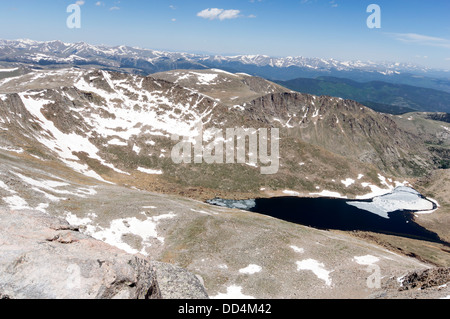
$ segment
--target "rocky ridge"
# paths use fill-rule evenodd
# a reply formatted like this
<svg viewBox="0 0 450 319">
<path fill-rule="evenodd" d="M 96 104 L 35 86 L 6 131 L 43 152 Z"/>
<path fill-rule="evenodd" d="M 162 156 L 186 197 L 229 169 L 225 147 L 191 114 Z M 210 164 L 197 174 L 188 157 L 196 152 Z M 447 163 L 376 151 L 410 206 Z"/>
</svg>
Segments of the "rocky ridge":
<svg viewBox="0 0 450 319">
<path fill-rule="evenodd" d="M 147 174 L 164 192 L 179 188 L 185 194 L 197 187 L 195 198 L 207 199 L 215 190 L 227 197 L 245 193 L 261 196 L 261 189 L 278 192 L 287 189 L 309 194 L 319 189 L 352 195 L 367 193 L 367 188 L 359 183 L 344 187 L 339 181 L 364 175 L 363 183 L 381 186 L 377 173 L 387 174 L 403 180 L 433 168 L 439 159 L 434 158 L 419 137 L 400 128 L 391 118 L 373 111 L 355 102 L 328 97 L 319 97 L 287 91 L 263 79 L 216 70 L 204 71 L 183 71 L 157 76 L 172 81 L 97 70 L 66 69 L 53 71 L 35 71 L 24 75 L 7 78 L 0 82 L 1 125 L 5 149 L 19 144 L 26 153 L 46 159 L 60 160 L 73 169 L 101 180 L 129 183 L 136 174 Z M 171 140 L 173 134 L 194 137 L 200 123 L 204 128 L 204 137 L 211 138 L 211 128 L 281 128 L 280 167 L 278 175 L 261 177 L 259 165 L 234 165 L 232 169 L 223 165 L 174 165 L 169 156 L 175 142 Z M 224 90 L 224 85 L 235 85 L 242 91 Z M 232 94 L 238 94 L 239 105 L 234 103 Z M 182 86 L 175 82 L 182 78 Z M 242 184 L 242 176 L 248 176 Z M 75 141 L 68 146 L 67 140 Z"/>
</svg>

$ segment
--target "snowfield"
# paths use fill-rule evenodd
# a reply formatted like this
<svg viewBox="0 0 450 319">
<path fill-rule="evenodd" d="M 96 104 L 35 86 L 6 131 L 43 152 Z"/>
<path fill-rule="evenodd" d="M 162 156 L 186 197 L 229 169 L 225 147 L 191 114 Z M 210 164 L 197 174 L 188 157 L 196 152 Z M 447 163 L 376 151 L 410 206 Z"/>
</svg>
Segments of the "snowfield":
<svg viewBox="0 0 450 319">
<path fill-rule="evenodd" d="M 68 105 L 68 111 L 77 119 L 83 119 L 87 128 L 77 129 L 70 133 L 62 132 L 54 120 L 49 120 L 43 113 L 44 109 L 56 102 L 47 97 L 48 89 L 27 91 L 19 94 L 23 103 L 32 116 L 30 120 L 41 126 L 44 130 L 34 132 L 34 138 L 40 143 L 56 154 L 69 167 L 78 172 L 103 182 L 109 183 L 87 165 L 80 162 L 79 157 L 74 153 L 85 153 L 90 159 L 94 160 L 120 174 L 130 175 L 102 158 L 99 145 L 94 145 L 93 139 L 105 138 L 104 146 L 130 147 L 130 139 L 145 135 L 146 139 L 143 144 L 152 145 L 156 144 L 148 136 L 161 136 L 169 138 L 174 135 L 194 138 L 197 134 L 198 125 L 208 123 L 212 112 L 216 104 L 211 105 L 205 110 L 199 111 L 198 106 L 206 98 L 180 88 L 181 93 L 191 97 L 189 102 L 175 102 L 175 97 L 169 92 L 164 92 L 160 90 L 148 90 L 143 87 L 143 78 L 139 82 L 137 76 L 129 76 L 125 79 L 114 79 L 112 74 L 106 71 L 91 71 L 71 69 L 45 72 L 37 71 L 28 74 L 29 82 L 38 84 L 56 77 L 59 82 L 64 78 L 82 92 L 90 92 L 101 99 L 82 105 Z M 198 73 L 199 80 L 206 84 L 215 79 L 219 74 L 208 74 Z M 73 102 L 76 98 L 72 92 L 59 89 L 63 97 Z M 138 169 L 142 172 L 154 175 L 161 175 L 162 171 L 143 168 Z M 132 150 L 139 155 L 143 148 L 133 143 Z M 149 80 L 151 85 L 162 85 L 156 80 Z M 16 151 L 16 149 L 3 147 L 7 151 Z M 160 157 L 168 156 L 161 151 Z M 114 114 L 114 116 L 105 116 L 101 114 Z"/>
<path fill-rule="evenodd" d="M 262 268 L 263 267 L 256 265 L 252 264 L 247 267 L 239 270 L 240 273 L 242 274 L 246 274 L 250 275 L 261 272 Z"/>
<path fill-rule="evenodd" d="M 347 197 L 340 194 L 339 193 L 325 190 L 321 191 L 323 192 L 317 193 L 312 193 L 309 195 L 314 196 L 326 197 L 333 198 L 341 198 L 346 199 Z"/>
<path fill-rule="evenodd" d="M 163 244 L 165 239 L 157 234 L 157 226 L 159 221 L 165 219 L 171 219 L 177 216 L 173 213 L 169 213 L 153 217 L 147 217 L 145 212 L 141 214 L 146 217 L 145 221 L 140 218 L 132 217 L 112 220 L 108 229 L 95 224 L 91 218 L 79 218 L 75 215 L 71 213 L 66 213 L 66 220 L 73 226 L 85 226 L 86 228 L 85 233 L 95 238 L 132 254 L 137 254 L 148 255 L 146 248 L 152 245 L 152 239 L 156 239 Z M 140 251 L 132 247 L 122 239 L 127 235 L 133 235 L 139 237 L 142 241 L 142 247 Z"/>
<path fill-rule="evenodd" d="M 325 265 L 313 259 L 308 259 L 306 260 L 297 262 L 297 270 L 300 271 L 305 270 L 312 271 L 317 277 L 318 278 L 324 281 L 327 286 L 331 286 L 332 285 L 332 281 L 330 277 L 330 273 L 332 272 L 325 269 Z"/>
<path fill-rule="evenodd" d="M 227 287 L 227 292 L 225 293 L 220 293 L 215 296 L 211 296 L 211 299 L 255 299 L 254 297 L 246 295 L 242 293 L 242 287 L 234 285 Z"/>
<path fill-rule="evenodd" d="M 365 256 L 355 256 L 354 259 L 355 262 L 361 265 L 371 265 L 376 263 L 380 261 L 381 260 L 377 257 L 371 255 L 367 255 Z"/>
<path fill-rule="evenodd" d="M 137 170 L 143 173 L 151 175 L 159 175 L 163 174 L 163 171 L 159 170 L 147 169 L 139 167 L 138 168 Z"/>
</svg>

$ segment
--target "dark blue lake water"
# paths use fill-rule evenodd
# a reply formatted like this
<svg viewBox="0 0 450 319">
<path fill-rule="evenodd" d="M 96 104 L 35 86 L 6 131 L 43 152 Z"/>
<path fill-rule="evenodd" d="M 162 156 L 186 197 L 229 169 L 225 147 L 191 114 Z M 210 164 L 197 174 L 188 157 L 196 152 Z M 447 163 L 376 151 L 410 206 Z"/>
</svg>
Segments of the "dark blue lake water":
<svg viewBox="0 0 450 319">
<path fill-rule="evenodd" d="M 208 201 L 210 204 L 241 209 L 273 217 L 282 220 L 323 230 L 364 231 L 387 234 L 440 243 L 447 245 L 449 244 L 441 240 L 437 234 L 426 229 L 415 222 L 413 212 L 399 210 L 387 213 L 389 218 L 385 218 L 370 212 L 348 204 L 348 200 L 343 199 L 325 198 L 276 197 L 278 198 L 259 199 L 243 201 L 231 201 L 219 199 Z M 369 201 L 361 200 L 355 202 L 371 202 Z"/>
</svg>

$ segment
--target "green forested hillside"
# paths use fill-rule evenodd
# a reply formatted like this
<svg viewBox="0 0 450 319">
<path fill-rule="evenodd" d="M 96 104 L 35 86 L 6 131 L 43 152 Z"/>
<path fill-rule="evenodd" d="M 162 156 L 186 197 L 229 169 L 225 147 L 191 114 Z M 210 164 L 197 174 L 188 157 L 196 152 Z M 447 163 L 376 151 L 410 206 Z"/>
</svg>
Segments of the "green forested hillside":
<svg viewBox="0 0 450 319">
<path fill-rule="evenodd" d="M 326 77 L 319 77 L 315 79 L 302 78 L 286 81 L 275 81 L 278 83 L 292 90 L 315 95 L 325 95 L 339 97 L 347 99 L 355 100 L 372 108 L 377 111 L 394 114 L 400 114 L 410 112 L 414 110 L 418 111 L 437 112 L 450 112 L 450 94 L 446 92 L 431 89 L 399 84 L 394 84 L 378 81 L 363 83 L 342 78 Z"/>
</svg>

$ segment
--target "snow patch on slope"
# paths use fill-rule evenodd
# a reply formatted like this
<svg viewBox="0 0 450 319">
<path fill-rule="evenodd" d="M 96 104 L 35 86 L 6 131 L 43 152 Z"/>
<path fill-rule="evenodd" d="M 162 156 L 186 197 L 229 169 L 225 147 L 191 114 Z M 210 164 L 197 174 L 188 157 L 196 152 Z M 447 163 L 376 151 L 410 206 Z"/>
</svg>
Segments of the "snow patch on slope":
<svg viewBox="0 0 450 319">
<path fill-rule="evenodd" d="M 86 228 L 85 233 L 94 238 L 109 244 L 125 251 L 131 254 L 135 254 L 139 253 L 147 256 L 146 248 L 150 246 L 153 238 L 164 244 L 164 238 L 158 235 L 157 230 L 158 221 L 165 219 L 173 219 L 176 215 L 172 213 L 165 214 L 153 217 L 148 217 L 144 220 L 134 217 L 112 220 L 108 228 L 94 225 L 92 218 L 79 218 L 75 215 L 71 213 L 66 213 L 66 219 L 72 226 L 85 226 Z M 123 240 L 123 236 L 127 235 L 133 235 L 142 239 L 142 248 L 139 250 L 131 246 Z"/>
<path fill-rule="evenodd" d="M 326 270 L 324 264 L 317 261 L 313 259 L 309 259 L 307 260 L 301 261 L 297 261 L 297 270 L 299 271 L 303 270 L 307 270 L 311 271 L 320 279 L 324 281 L 327 286 L 331 286 L 332 282 L 330 275 L 331 271 Z"/>
<path fill-rule="evenodd" d="M 234 285 L 227 287 L 227 292 L 225 293 L 220 293 L 215 296 L 212 296 L 211 299 L 255 299 L 255 298 L 251 296 L 245 295 L 242 293 L 242 287 Z"/>
</svg>

